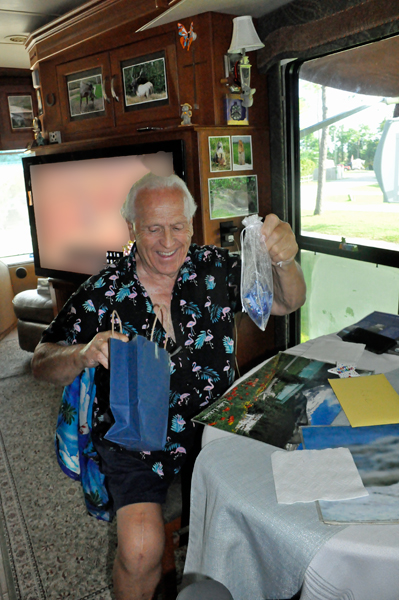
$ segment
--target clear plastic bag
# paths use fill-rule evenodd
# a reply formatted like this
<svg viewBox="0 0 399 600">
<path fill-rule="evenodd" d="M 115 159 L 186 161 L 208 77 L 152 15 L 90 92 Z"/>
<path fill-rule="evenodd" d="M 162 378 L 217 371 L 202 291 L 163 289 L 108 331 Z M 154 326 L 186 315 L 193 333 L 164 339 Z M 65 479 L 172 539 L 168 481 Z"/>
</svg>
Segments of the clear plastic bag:
<svg viewBox="0 0 399 600">
<path fill-rule="evenodd" d="M 242 261 L 241 284 L 241 299 L 243 312 L 247 312 L 249 316 L 258 327 L 264 331 L 266 327 L 270 314 L 273 301 L 273 284 L 272 265 L 269 253 L 263 236 L 261 232 L 262 222 L 261 217 L 257 215 L 251 215 L 244 218 L 242 222 L 245 227 L 241 234 L 241 257 Z"/>
</svg>

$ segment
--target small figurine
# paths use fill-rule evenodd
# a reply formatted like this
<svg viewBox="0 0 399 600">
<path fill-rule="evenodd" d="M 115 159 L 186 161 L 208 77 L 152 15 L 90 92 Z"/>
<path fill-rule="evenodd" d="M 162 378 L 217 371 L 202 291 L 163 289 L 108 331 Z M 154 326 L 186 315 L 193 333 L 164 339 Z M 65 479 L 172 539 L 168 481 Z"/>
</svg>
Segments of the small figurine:
<svg viewBox="0 0 399 600">
<path fill-rule="evenodd" d="M 30 146 L 32 147 L 45 145 L 47 143 L 46 142 L 41 132 L 41 126 L 40 121 L 38 117 L 34 117 L 32 125 L 34 136 L 35 139 Z"/>
<path fill-rule="evenodd" d="M 181 105 L 182 109 L 182 111 L 181 115 L 183 120 L 181 121 L 181 125 L 191 125 L 192 107 L 192 106 L 187 103 L 185 103 Z"/>
</svg>

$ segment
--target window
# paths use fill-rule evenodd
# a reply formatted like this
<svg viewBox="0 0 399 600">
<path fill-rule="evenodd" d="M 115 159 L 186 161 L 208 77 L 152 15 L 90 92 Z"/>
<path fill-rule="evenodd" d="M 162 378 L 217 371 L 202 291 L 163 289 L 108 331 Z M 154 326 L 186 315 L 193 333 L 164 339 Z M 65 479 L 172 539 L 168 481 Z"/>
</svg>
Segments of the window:
<svg viewBox="0 0 399 600">
<path fill-rule="evenodd" d="M 24 180 L 22 161 L 23 151 L 9 151 L 7 152 L 0 152 L 0 187 L 1 191 L 0 202 L 0 258 L 13 256 L 24 255 L 32 253 L 32 245 Z"/>
<path fill-rule="evenodd" d="M 399 75 L 393 63 L 399 49 L 399 36 L 390 38 L 293 65 L 288 72 L 288 88 L 291 92 L 291 139 L 296 140 L 291 151 L 292 160 L 293 221 L 308 289 L 306 306 L 301 310 L 301 341 L 336 331 L 359 320 L 374 310 L 397 313 L 399 296 Z"/>
</svg>

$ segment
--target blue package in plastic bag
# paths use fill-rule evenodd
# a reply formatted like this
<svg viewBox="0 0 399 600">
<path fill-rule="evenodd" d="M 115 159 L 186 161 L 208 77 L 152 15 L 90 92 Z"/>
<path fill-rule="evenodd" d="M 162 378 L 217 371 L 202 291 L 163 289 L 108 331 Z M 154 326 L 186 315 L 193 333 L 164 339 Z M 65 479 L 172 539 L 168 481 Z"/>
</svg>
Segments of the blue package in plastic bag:
<svg viewBox="0 0 399 600">
<path fill-rule="evenodd" d="M 267 249 L 265 240 L 261 232 L 262 222 L 261 217 L 257 215 L 252 215 L 245 217 L 242 222 L 245 227 L 241 235 L 241 255 L 242 261 L 241 284 L 241 299 L 243 311 L 247 313 L 252 320 L 261 330 L 265 330 L 270 314 L 273 302 L 273 284 L 272 265 L 269 253 Z"/>
</svg>

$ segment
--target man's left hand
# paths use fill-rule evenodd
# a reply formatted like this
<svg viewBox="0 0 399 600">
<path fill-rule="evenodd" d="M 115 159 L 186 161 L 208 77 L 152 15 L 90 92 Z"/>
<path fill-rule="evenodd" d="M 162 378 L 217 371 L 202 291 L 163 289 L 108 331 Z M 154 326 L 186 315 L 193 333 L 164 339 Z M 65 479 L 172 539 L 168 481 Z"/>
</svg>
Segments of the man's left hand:
<svg viewBox="0 0 399 600">
<path fill-rule="evenodd" d="M 266 245 L 270 255 L 273 265 L 280 265 L 288 264 L 294 260 L 298 250 L 298 246 L 293 232 L 289 223 L 280 220 L 278 216 L 274 214 L 268 214 L 265 219 L 261 231 L 265 238 Z"/>
</svg>

